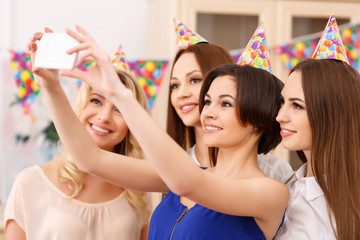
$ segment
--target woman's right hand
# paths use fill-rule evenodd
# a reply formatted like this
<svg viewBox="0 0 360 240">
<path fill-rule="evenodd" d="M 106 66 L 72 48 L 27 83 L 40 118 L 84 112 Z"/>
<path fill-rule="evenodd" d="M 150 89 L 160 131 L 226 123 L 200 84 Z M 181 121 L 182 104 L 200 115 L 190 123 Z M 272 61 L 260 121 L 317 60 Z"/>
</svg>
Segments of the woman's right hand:
<svg viewBox="0 0 360 240">
<path fill-rule="evenodd" d="M 79 26 L 76 26 L 76 31 L 70 29 L 66 29 L 67 34 L 79 42 L 78 45 L 68 50 L 67 54 L 79 53 L 78 58 L 78 62 L 82 62 L 84 59 L 89 57 L 95 60 L 96 65 L 92 67 L 87 71 L 83 71 L 78 69 L 66 70 L 62 70 L 60 74 L 64 76 L 70 77 L 81 80 L 86 82 L 94 89 L 100 93 L 104 96 L 110 99 L 123 96 L 125 93 L 132 92 L 124 86 L 120 80 L 114 68 L 110 58 L 104 50 L 100 48 L 92 36 L 83 28 Z"/>
<path fill-rule="evenodd" d="M 27 48 L 31 55 L 32 71 L 36 85 L 41 89 L 48 89 L 55 84 L 59 83 L 59 81 L 58 70 L 52 69 L 38 68 L 34 66 L 35 56 L 36 58 L 37 46 L 37 41 L 41 40 L 42 37 L 44 33 L 42 32 L 35 32 L 30 41 L 27 45 Z M 51 33 L 53 32 L 50 28 L 46 28 L 44 29 L 45 33 Z"/>
</svg>

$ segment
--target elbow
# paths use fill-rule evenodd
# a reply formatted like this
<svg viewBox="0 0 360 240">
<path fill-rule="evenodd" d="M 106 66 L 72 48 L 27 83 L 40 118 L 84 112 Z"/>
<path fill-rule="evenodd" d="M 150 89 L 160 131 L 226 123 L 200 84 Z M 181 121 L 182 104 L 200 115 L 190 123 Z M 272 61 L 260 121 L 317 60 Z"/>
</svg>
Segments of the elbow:
<svg viewBox="0 0 360 240">
<path fill-rule="evenodd" d="M 186 197 L 190 196 L 193 190 L 193 189 L 196 185 L 197 184 L 192 184 L 188 181 L 186 180 L 182 180 L 176 183 L 171 184 L 169 187 L 173 193 L 174 193 L 179 196 L 183 196 Z"/>
<path fill-rule="evenodd" d="M 97 171 L 98 167 L 97 165 L 98 161 L 95 159 L 99 159 L 101 157 L 98 155 L 100 155 L 99 152 L 95 152 L 97 153 L 86 154 L 79 156 L 72 156 L 74 162 L 76 166 L 80 171 L 85 172 L 91 174 Z M 95 157 L 98 156 L 99 156 L 99 157 Z"/>
</svg>

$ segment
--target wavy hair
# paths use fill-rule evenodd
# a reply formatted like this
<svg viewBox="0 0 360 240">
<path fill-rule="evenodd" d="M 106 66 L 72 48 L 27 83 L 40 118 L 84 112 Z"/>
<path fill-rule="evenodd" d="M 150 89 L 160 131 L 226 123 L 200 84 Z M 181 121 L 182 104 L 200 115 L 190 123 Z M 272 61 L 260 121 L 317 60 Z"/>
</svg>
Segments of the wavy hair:
<svg viewBox="0 0 360 240">
<path fill-rule="evenodd" d="M 67 184 L 71 190 L 71 193 L 67 195 L 71 198 L 76 197 L 82 189 L 84 185 L 84 173 L 78 169 L 68 153 L 64 149 L 60 148 L 63 158 L 63 159 L 58 170 L 58 174 L 61 181 Z M 143 153 L 140 146 L 131 132 L 129 130 L 123 141 L 115 146 L 114 152 L 131 157 L 138 158 L 143 158 Z M 147 99 L 139 83 L 130 75 L 124 72 L 118 72 L 118 75 L 123 84 L 133 92 L 137 100 L 144 109 L 148 110 Z M 135 211 L 138 217 L 140 215 L 140 211 L 146 211 L 149 215 L 148 207 L 143 197 L 145 193 L 138 191 L 128 189 L 124 189 L 124 192 L 131 206 Z M 83 82 L 74 104 L 74 111 L 79 116 L 89 102 L 89 95 L 91 88 L 87 83 Z"/>
</svg>

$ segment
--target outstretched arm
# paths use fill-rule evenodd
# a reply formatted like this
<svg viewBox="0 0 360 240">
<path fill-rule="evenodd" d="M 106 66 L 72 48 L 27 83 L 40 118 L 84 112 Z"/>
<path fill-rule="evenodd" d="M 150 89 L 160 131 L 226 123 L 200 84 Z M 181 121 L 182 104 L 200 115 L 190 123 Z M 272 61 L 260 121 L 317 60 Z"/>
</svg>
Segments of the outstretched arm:
<svg viewBox="0 0 360 240">
<path fill-rule="evenodd" d="M 156 170 L 172 191 L 179 195 L 187 197 L 194 201 L 214 210 L 234 215 L 253 216 L 268 220 L 274 215 L 282 216 L 287 202 L 288 193 L 285 185 L 265 178 L 242 180 L 225 178 L 200 169 L 193 161 L 189 155 L 159 127 L 151 117 L 137 102 L 131 91 L 124 87 L 116 75 L 109 58 L 105 52 L 100 49 L 90 35 L 82 28 L 77 26 L 75 31 L 67 30 L 68 34 L 80 42 L 79 45 L 69 50 L 68 53 L 82 51 L 82 58 L 90 56 L 95 59 L 98 69 L 96 73 L 65 70 L 62 74 L 86 81 L 95 89 L 112 101 L 122 114 L 132 132 L 140 144 L 147 157 L 151 162 Z M 222 196 L 221 199 L 214 197 L 214 195 Z"/>
<path fill-rule="evenodd" d="M 151 166 L 148 161 L 132 158 L 100 149 L 93 140 L 80 121 L 74 112 L 60 83 L 58 76 L 58 72 L 55 70 L 44 69 L 33 67 L 33 71 L 36 83 L 41 90 L 48 107 L 61 140 L 65 147 L 76 163 L 79 169 L 99 177 L 114 184 L 133 189 L 144 191 L 153 191 L 166 192 L 168 188 Z M 41 39 L 43 33 L 36 33 L 27 47 L 31 53 L 32 63 L 34 60 L 37 48 L 36 41 Z M 50 30 L 45 31 L 50 32 Z"/>
</svg>

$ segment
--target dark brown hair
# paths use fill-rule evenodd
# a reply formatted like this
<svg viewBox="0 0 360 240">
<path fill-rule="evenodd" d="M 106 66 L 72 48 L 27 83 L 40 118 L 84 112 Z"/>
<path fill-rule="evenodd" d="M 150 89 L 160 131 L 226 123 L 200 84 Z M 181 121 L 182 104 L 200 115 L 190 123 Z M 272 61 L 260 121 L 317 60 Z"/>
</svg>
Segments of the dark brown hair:
<svg viewBox="0 0 360 240">
<path fill-rule="evenodd" d="M 323 191 L 329 210 L 329 217 L 332 223 L 335 234 L 338 240 L 360 239 L 360 162 L 360 75 L 353 67 L 342 61 L 326 59 L 319 60 L 311 59 L 300 62 L 291 72 L 297 71 L 301 73 L 302 83 L 308 116 L 312 134 L 312 144 L 311 157 L 312 169 L 319 185 Z"/>
<path fill-rule="evenodd" d="M 240 122 L 244 125 L 251 124 L 260 134 L 260 138 L 258 146 L 258 153 L 267 153 L 274 148 L 281 142 L 280 129 L 280 125 L 275 119 L 281 104 L 280 99 L 280 95 L 284 84 L 276 77 L 267 71 L 247 65 L 243 66 L 239 66 L 235 64 L 225 64 L 210 71 L 206 77 L 203 84 L 200 95 L 199 109 L 202 110 L 205 103 L 204 98 L 214 80 L 220 76 L 228 76 L 233 77 L 236 84 L 236 102 L 237 114 Z M 217 148 L 212 148 L 210 157 L 213 165 L 217 164 L 216 163 Z"/>
<path fill-rule="evenodd" d="M 174 66 L 179 58 L 185 53 L 194 53 L 196 60 L 200 67 L 201 73 L 203 77 L 207 74 L 206 73 L 215 67 L 227 63 L 235 63 L 229 52 L 224 48 L 220 46 L 214 44 L 206 43 L 197 43 L 199 44 L 192 45 L 185 49 L 182 49 L 178 51 L 173 61 L 173 65 L 171 71 L 171 77 L 172 75 Z M 171 88 L 169 91 L 168 100 L 167 123 L 167 133 L 185 150 L 195 144 L 195 137 L 194 128 L 185 126 L 182 121 L 177 114 L 174 108 L 171 103 Z"/>
</svg>

